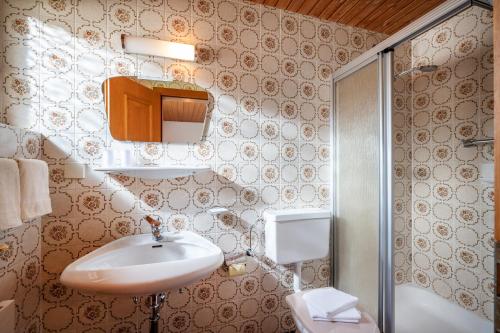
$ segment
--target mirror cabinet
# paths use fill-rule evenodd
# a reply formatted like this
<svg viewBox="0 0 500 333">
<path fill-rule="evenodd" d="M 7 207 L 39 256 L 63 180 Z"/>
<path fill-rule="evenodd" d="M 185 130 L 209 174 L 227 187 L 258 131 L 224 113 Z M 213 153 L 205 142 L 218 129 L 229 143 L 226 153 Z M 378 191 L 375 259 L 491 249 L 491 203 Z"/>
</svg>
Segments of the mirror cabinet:
<svg viewBox="0 0 500 333">
<path fill-rule="evenodd" d="M 103 91 L 110 132 L 114 140 L 126 141 L 191 143 L 200 141 L 204 133 L 207 122 L 207 112 L 209 101 L 209 93 L 202 88 L 193 84 L 177 81 L 164 81 L 140 79 L 130 76 L 119 76 L 106 79 L 103 84 Z"/>
</svg>

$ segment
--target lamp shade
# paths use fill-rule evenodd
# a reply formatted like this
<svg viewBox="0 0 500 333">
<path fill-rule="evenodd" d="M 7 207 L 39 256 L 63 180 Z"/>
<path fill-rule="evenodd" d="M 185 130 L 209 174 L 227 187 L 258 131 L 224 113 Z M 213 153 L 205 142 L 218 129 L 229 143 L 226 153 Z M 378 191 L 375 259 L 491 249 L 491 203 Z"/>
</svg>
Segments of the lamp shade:
<svg viewBox="0 0 500 333">
<path fill-rule="evenodd" d="M 125 52 L 129 53 L 164 57 L 188 61 L 194 61 L 195 57 L 195 50 L 194 45 L 160 40 L 147 38 L 122 35 L 122 46 Z"/>
</svg>

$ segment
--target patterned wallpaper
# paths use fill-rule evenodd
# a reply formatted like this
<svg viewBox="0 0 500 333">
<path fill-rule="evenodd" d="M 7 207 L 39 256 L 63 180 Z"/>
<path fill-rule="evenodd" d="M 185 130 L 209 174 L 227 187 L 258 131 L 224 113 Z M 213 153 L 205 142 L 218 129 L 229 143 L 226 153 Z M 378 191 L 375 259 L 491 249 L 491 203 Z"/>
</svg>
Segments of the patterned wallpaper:
<svg viewBox="0 0 500 333">
<path fill-rule="evenodd" d="M 408 74 L 398 75 L 411 68 L 412 56 L 411 39 L 396 47 L 394 51 L 394 68 L 395 78 L 393 84 L 393 126 L 394 188 L 393 233 L 394 241 L 393 257 L 394 267 L 394 279 L 396 284 L 411 282 L 412 278 L 412 189 L 412 164 L 411 151 L 412 147 L 411 136 L 412 116 L 411 101 L 412 97 L 411 88 L 412 75 Z"/>
<path fill-rule="evenodd" d="M 404 227 L 396 238 L 398 262 L 406 258 L 397 274 L 398 282 L 412 281 L 467 309 L 491 320 L 493 316 L 494 274 L 492 233 L 494 212 L 493 199 L 493 185 L 480 180 L 480 166 L 493 161 L 492 146 L 464 148 L 462 143 L 463 139 L 493 137 L 493 80 L 492 19 L 490 11 L 477 7 L 472 7 L 413 40 L 411 44 L 412 67 L 429 64 L 438 65 L 437 71 L 425 74 L 413 74 L 412 78 L 401 78 L 398 84 L 400 90 L 395 101 L 399 113 L 396 120 L 400 127 L 395 135 L 400 137 L 398 151 L 395 157 L 401 165 L 401 182 L 406 183 L 411 176 L 411 206 L 400 212 Z M 407 63 L 409 50 L 406 46 L 402 66 Z M 411 248 L 411 278 L 407 261 Z M 411 211 L 411 222 L 408 218 Z M 411 145 L 411 155 L 408 149 Z"/>
<path fill-rule="evenodd" d="M 39 315 L 41 300 L 41 287 L 40 283 L 41 269 L 41 244 L 40 233 L 41 219 L 37 218 L 33 220 L 24 222 L 20 227 L 0 231 L 0 242 L 9 245 L 9 250 L 0 252 L 0 300 L 7 300 L 14 299 L 16 304 L 16 331 L 21 332 L 36 332 L 40 322 Z M 25 130 L 12 127 L 4 124 L 0 124 L 0 158 L 41 158 L 41 138 L 40 134 Z"/>
<path fill-rule="evenodd" d="M 329 206 L 329 154 L 330 76 L 332 72 L 381 40 L 381 35 L 249 3 L 218 0 L 23 0 L 3 0 L 1 13 L 3 48 L 1 122 L 43 133 L 42 158 L 49 163 L 53 213 L 41 221 L 41 325 L 44 332 L 136 332 L 146 329 L 148 310 L 143 304 L 135 305 L 131 299 L 87 294 L 66 288 L 58 282 L 59 274 L 68 263 L 110 241 L 129 234 L 149 232 L 144 216 L 149 213 L 159 218 L 167 230 L 192 230 L 212 240 L 227 253 L 236 253 L 248 247 L 249 225 L 258 225 L 252 236 L 253 244 L 262 245 L 262 211 L 271 208 Z M 291 291 L 292 267 L 277 266 L 262 256 L 262 249 L 257 247 L 258 257 L 249 264 L 247 275 L 231 278 L 221 269 L 198 283 L 168 293 L 168 300 L 163 309 L 161 326 L 170 332 L 279 332 L 291 330 L 295 326 L 283 298 Z M 110 75 L 138 75 L 154 78 L 193 82 L 209 90 L 214 108 L 206 141 L 193 145 L 133 143 L 118 143 L 109 136 L 100 87 L 103 80 Z M 64 177 L 64 164 L 76 161 L 98 166 L 105 148 L 132 147 L 138 163 L 150 165 L 165 163 L 210 165 L 215 172 L 184 178 L 157 181 L 108 176 L 91 170 L 86 179 L 72 180 Z M 194 63 L 152 57 L 123 54 L 120 47 L 120 33 L 187 42 L 196 44 L 198 60 Z M 306 287 L 327 285 L 329 278 L 329 259 L 304 263 L 303 282 Z M 232 213 L 216 218 L 206 213 L 206 209 L 217 205 L 228 207 Z"/>
</svg>

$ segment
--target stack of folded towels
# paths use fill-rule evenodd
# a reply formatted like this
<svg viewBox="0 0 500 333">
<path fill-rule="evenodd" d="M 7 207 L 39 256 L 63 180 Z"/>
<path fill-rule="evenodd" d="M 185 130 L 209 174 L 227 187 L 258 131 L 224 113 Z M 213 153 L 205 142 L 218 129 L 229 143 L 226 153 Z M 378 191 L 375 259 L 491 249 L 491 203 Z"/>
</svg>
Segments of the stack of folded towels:
<svg viewBox="0 0 500 333">
<path fill-rule="evenodd" d="M 313 320 L 326 321 L 331 321 L 353 323 L 359 323 L 361 316 L 360 312 L 355 308 L 358 302 L 358 298 L 333 288 L 327 287 L 312 290 L 304 293 L 303 296 L 304 301 Z"/>
<path fill-rule="evenodd" d="M 22 225 L 22 221 L 29 221 L 35 218 L 52 212 L 49 185 L 49 174 L 47 162 L 35 159 L 21 159 L 15 160 L 7 158 L 0 158 L 0 230 L 4 230 L 20 226 Z"/>
</svg>

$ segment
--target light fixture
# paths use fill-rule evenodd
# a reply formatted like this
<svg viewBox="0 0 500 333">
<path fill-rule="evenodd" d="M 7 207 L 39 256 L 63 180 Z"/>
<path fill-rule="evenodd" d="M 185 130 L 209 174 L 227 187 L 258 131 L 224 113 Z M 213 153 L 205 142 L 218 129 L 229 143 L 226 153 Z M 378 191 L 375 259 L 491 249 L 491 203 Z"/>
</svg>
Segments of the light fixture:
<svg viewBox="0 0 500 333">
<path fill-rule="evenodd" d="M 123 34 L 121 36 L 122 47 L 126 53 L 140 54 L 144 55 L 157 56 L 188 61 L 194 61 L 195 57 L 195 50 L 194 45 L 160 40 L 147 38 L 130 36 Z"/>
</svg>

